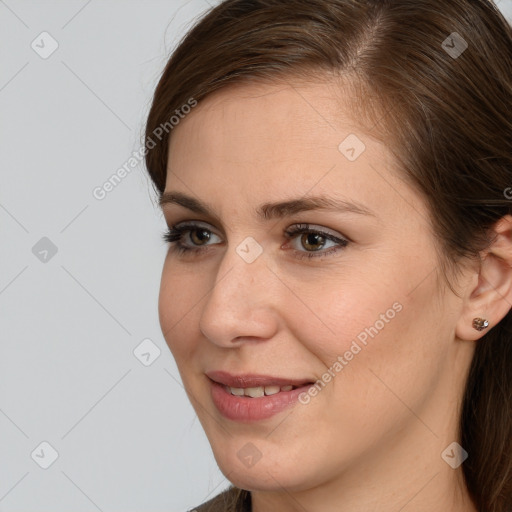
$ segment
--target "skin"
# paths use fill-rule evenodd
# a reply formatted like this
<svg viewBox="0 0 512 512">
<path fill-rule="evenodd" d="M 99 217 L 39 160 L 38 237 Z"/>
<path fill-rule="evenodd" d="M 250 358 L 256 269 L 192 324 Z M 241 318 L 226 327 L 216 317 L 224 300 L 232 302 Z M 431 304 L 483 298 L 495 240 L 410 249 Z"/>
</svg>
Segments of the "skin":
<svg viewBox="0 0 512 512">
<path fill-rule="evenodd" d="M 162 331 L 175 359 L 187 393 L 210 442 L 220 470 L 235 485 L 252 491 L 253 511 L 430 511 L 435 510 L 476 511 L 462 482 L 462 467 L 451 468 L 440 455 L 456 439 L 463 389 L 477 340 L 485 334 L 471 327 L 473 317 L 488 318 L 491 328 L 509 311 L 511 301 L 511 217 L 505 217 L 497 227 L 498 240 L 482 258 L 482 265 L 469 264 L 457 282 L 457 296 L 443 282 L 425 200 L 395 175 L 389 149 L 362 131 L 340 92 L 331 82 L 247 84 L 222 89 L 204 99 L 172 132 L 166 191 L 182 192 L 210 205 L 217 218 L 196 213 L 174 203 L 162 206 L 168 226 L 194 220 L 210 230 L 210 240 L 184 235 L 185 245 L 210 247 L 201 255 L 179 255 L 172 244 L 164 262 L 159 300 L 159 313 Z M 224 370 L 234 374 L 255 373 L 316 381 L 346 352 L 357 335 L 374 324 L 396 302 L 403 307 L 307 405 L 298 404 L 266 420 L 245 425 L 222 417 L 212 401 L 206 370 Z M 362 204 L 376 215 L 311 210 L 272 220 L 257 219 L 253 210 L 262 203 L 297 198 L 307 195 L 327 195 Z M 305 222 L 350 241 L 346 247 L 322 257 L 302 259 L 297 255 L 326 251 L 337 243 L 309 240 L 299 234 L 289 241 L 282 235 L 290 226 Z M 349 161 L 337 147 L 351 132 L 364 142 L 366 149 L 355 161 Z M 261 245 L 263 253 L 250 265 L 234 250 L 249 235 Z M 253 467 L 246 467 L 236 453 L 249 442 L 262 454 Z"/>
</svg>

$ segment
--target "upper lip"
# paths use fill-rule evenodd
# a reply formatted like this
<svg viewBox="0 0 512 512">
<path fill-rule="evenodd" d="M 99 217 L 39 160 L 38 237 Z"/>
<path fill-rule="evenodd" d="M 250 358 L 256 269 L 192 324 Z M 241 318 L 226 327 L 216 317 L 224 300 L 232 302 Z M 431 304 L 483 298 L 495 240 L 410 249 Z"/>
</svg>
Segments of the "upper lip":
<svg viewBox="0 0 512 512">
<path fill-rule="evenodd" d="M 211 380 L 229 387 L 240 388 L 267 386 L 283 386 L 290 385 L 299 387 L 300 386 L 313 382 L 312 380 L 304 379 L 285 378 L 259 374 L 244 374 L 234 375 L 224 371 L 209 371 L 205 373 Z"/>
</svg>

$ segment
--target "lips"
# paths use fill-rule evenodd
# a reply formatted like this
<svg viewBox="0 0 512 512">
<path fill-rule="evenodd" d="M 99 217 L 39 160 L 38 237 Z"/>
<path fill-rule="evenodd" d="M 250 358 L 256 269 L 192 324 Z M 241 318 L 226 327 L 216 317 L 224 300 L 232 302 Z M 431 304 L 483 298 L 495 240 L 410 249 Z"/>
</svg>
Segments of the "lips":
<svg viewBox="0 0 512 512">
<path fill-rule="evenodd" d="M 297 404 L 300 393 L 306 392 L 313 382 L 312 380 L 269 376 L 252 374 L 234 375 L 221 371 L 213 371 L 205 373 L 209 377 L 211 398 L 221 415 L 230 420 L 245 423 L 255 422 L 268 419 L 282 411 Z"/>
<path fill-rule="evenodd" d="M 292 386 L 296 388 L 301 387 L 314 382 L 313 380 L 307 379 L 286 378 L 257 374 L 249 374 L 233 375 L 227 372 L 221 371 L 210 371 L 205 374 L 213 381 L 231 388 L 251 388 L 276 386 L 280 387 L 288 386 Z"/>
</svg>

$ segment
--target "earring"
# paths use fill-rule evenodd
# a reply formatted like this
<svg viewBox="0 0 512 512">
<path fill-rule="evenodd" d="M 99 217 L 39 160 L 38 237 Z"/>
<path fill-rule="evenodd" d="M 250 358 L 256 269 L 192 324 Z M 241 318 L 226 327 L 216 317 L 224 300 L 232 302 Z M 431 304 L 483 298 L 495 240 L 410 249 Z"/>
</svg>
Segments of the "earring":
<svg viewBox="0 0 512 512">
<path fill-rule="evenodd" d="M 474 328 L 479 331 L 481 331 L 485 329 L 489 326 L 489 322 L 485 319 L 479 318 L 474 318 L 473 321 L 473 328 Z"/>
</svg>

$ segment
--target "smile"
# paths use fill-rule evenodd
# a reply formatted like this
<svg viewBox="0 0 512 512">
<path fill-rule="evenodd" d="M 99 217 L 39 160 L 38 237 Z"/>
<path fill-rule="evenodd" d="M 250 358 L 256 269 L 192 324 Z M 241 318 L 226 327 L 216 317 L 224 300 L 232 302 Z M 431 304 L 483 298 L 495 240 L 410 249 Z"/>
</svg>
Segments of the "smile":
<svg viewBox="0 0 512 512">
<path fill-rule="evenodd" d="M 278 386 L 261 386 L 257 387 L 237 388 L 225 386 L 226 391 L 230 392 L 233 396 L 244 396 L 254 398 L 273 395 L 282 392 L 290 391 L 297 388 L 297 386 L 287 385 L 282 387 Z"/>
<path fill-rule="evenodd" d="M 214 405 L 223 417 L 232 421 L 247 423 L 260 421 L 271 417 L 298 403 L 298 398 L 301 393 L 306 392 L 313 384 L 313 380 L 283 378 L 261 375 L 248 374 L 242 375 L 234 375 L 221 371 L 207 372 L 210 389 L 210 395 Z"/>
</svg>

